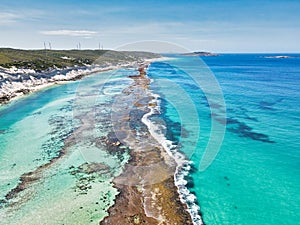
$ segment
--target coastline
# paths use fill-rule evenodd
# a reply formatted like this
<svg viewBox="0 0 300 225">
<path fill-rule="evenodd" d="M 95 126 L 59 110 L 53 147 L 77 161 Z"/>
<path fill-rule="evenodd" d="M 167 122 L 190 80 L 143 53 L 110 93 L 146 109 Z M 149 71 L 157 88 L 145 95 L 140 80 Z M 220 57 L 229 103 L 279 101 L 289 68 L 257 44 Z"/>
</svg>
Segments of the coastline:
<svg viewBox="0 0 300 225">
<path fill-rule="evenodd" d="M 267 218 L 256 217 L 255 215 L 262 215 L 261 212 L 271 215 L 273 211 L 280 213 L 285 204 L 289 202 L 282 190 L 285 190 L 285 182 L 280 183 L 280 180 L 285 181 L 285 175 L 293 177 L 297 169 L 294 165 L 283 168 L 272 169 L 273 162 L 266 164 L 266 168 L 254 167 L 257 163 L 256 158 L 258 154 L 265 157 L 270 155 L 266 154 L 259 149 L 252 152 L 247 151 L 249 147 L 260 146 L 268 152 L 280 151 L 280 147 L 286 144 L 282 138 L 282 133 L 273 133 L 273 129 L 260 130 L 260 133 L 270 137 L 277 143 L 275 144 L 256 141 L 250 136 L 239 137 L 237 132 L 243 131 L 238 129 L 228 132 L 229 138 L 229 143 L 233 141 L 238 143 L 237 148 L 231 149 L 230 145 L 226 145 L 225 152 L 232 152 L 235 158 L 241 161 L 241 164 L 229 168 L 228 166 L 232 160 L 231 156 L 216 162 L 216 169 L 208 170 L 204 173 L 198 173 L 193 165 L 197 165 L 199 157 L 186 157 L 192 159 L 195 164 L 186 165 L 186 171 L 191 166 L 188 176 L 183 177 L 189 183 L 184 183 L 184 181 L 176 177 L 177 180 L 182 181 L 182 185 L 188 187 L 192 194 L 197 195 L 199 202 L 204 213 L 203 218 L 205 222 L 210 223 L 226 221 L 234 221 L 234 223 L 238 223 L 242 221 L 259 223 L 262 224 L 269 222 Z M 88 173 L 90 177 L 102 170 L 106 170 L 104 166 L 99 163 L 99 166 L 94 164 L 90 168 L 85 166 L 84 162 L 76 164 L 72 160 L 66 168 L 66 176 L 56 175 L 61 180 L 65 180 L 64 178 L 69 176 L 74 180 L 74 184 L 70 183 L 65 189 L 64 193 L 69 193 L 62 199 L 62 194 L 58 194 L 56 199 L 52 193 L 56 193 L 60 185 L 49 186 L 48 184 L 56 184 L 48 175 L 50 171 L 55 171 L 56 166 L 60 161 L 46 171 L 45 176 L 44 173 L 36 177 L 41 179 L 41 182 L 46 181 L 45 188 L 40 188 L 40 184 L 30 186 L 27 193 L 32 194 L 34 190 L 39 190 L 36 194 L 37 198 L 30 199 L 19 210 L 7 215 L 6 212 L 12 208 L 6 206 L 0 199 L 0 216 L 5 222 L 11 214 L 13 218 L 17 218 L 24 222 L 23 216 L 15 217 L 16 213 L 22 212 L 27 223 L 37 224 L 43 220 L 51 224 L 63 223 L 63 219 L 66 217 L 65 224 L 74 224 L 75 219 L 82 219 L 80 224 L 88 224 L 93 215 L 94 222 L 92 224 L 98 224 L 107 214 L 108 210 L 114 203 L 119 192 L 113 187 L 112 179 L 116 176 L 120 174 L 129 158 L 129 149 L 116 143 L 115 149 L 111 149 L 111 155 L 122 156 L 118 152 L 125 151 L 124 155 L 127 156 L 123 162 L 122 167 L 118 167 L 118 173 L 117 173 L 106 172 L 112 178 L 104 185 L 111 189 L 105 189 L 100 186 L 92 186 L 92 190 L 88 189 L 93 182 L 85 183 L 80 179 Z M 71 88 L 77 87 L 77 82 L 67 82 L 63 85 L 56 85 L 48 91 L 43 91 L 34 98 L 35 94 L 32 96 L 26 97 L 20 101 L 7 105 L 8 110 L 1 110 L 6 117 L 1 117 L 3 126 L 0 132 L 3 137 L 8 137 L 7 142 L 10 145 L 6 148 L 3 144 L 3 151 L 12 152 L 12 155 L 18 155 L 18 147 L 15 143 L 22 143 L 20 147 L 27 146 L 27 143 L 36 143 L 33 139 L 38 136 L 30 134 L 39 134 L 39 132 L 46 134 L 51 131 L 54 135 L 49 136 L 42 142 L 37 143 L 47 143 L 45 150 L 54 142 L 47 142 L 53 139 L 55 142 L 61 134 L 65 135 L 74 131 L 68 129 L 67 116 L 66 122 L 59 125 L 59 122 L 64 120 L 58 120 L 60 116 L 70 114 L 73 103 L 70 98 L 73 93 Z M 273 117 L 275 111 L 287 110 L 291 107 L 285 105 L 289 102 L 297 106 L 298 102 L 295 98 L 297 93 L 292 86 L 288 85 L 281 89 L 283 96 L 271 96 L 266 99 L 259 99 L 254 102 L 250 101 L 255 97 L 255 93 L 249 94 L 243 92 L 243 88 L 238 84 L 239 78 L 231 79 L 227 76 L 223 79 L 235 88 L 228 93 L 231 99 L 230 104 L 230 109 L 241 107 L 241 103 L 235 101 L 236 91 L 234 90 L 239 90 L 245 98 L 245 102 L 257 103 L 257 107 L 248 112 L 243 107 L 235 111 L 229 110 L 229 116 L 234 122 L 230 127 L 238 128 L 244 121 L 248 127 L 255 129 L 260 123 L 258 116 L 266 113 L 266 119 L 280 119 L 281 117 L 275 113 L 277 117 Z M 177 143 L 180 128 L 177 117 L 173 116 L 176 113 L 168 111 L 168 105 L 165 100 L 167 100 L 168 94 L 173 92 L 173 89 L 169 91 L 160 90 L 159 80 L 169 75 L 160 67 L 166 62 L 154 63 L 149 67 L 148 74 L 149 78 L 154 80 L 149 89 L 152 93 L 153 98 L 148 105 L 148 118 L 156 127 L 155 131 L 159 131 L 160 125 L 163 119 L 167 122 L 168 126 L 160 130 L 168 132 L 164 136 Z M 137 69 L 129 68 L 129 69 L 114 71 L 108 73 L 92 75 L 82 79 L 81 91 L 77 93 L 84 93 L 89 95 L 82 96 L 82 101 L 78 101 L 78 106 L 84 102 L 85 97 L 91 96 L 91 88 L 89 84 L 92 84 L 95 90 L 99 89 L 95 81 L 102 78 L 105 79 L 107 74 L 116 74 L 117 82 L 111 82 L 105 90 L 100 93 L 102 98 L 106 93 L 110 95 L 112 100 L 103 105 L 97 104 L 97 118 L 96 122 L 106 131 L 96 136 L 101 138 L 97 144 L 101 146 L 102 150 L 108 152 L 105 143 L 106 138 L 110 137 L 106 132 L 110 132 L 110 127 L 104 124 L 110 119 L 110 112 L 103 110 L 110 109 L 114 98 L 121 93 L 121 91 L 129 86 L 134 82 L 126 76 L 130 74 L 133 76 L 137 74 Z M 240 60 L 255 71 L 254 77 L 260 78 L 261 71 L 264 71 L 264 62 L 271 62 L 267 59 L 254 60 L 260 55 L 246 55 L 240 58 L 235 56 L 225 55 L 226 59 L 225 61 L 230 63 L 233 67 L 240 64 Z M 265 74 L 264 78 L 268 78 L 274 73 L 274 77 L 277 77 L 272 84 L 280 85 L 282 76 L 280 72 L 289 65 L 293 65 L 293 62 L 284 59 L 281 66 L 277 67 L 277 62 L 274 61 L 274 67 L 269 73 Z M 14 109 L 21 111 L 24 105 L 29 106 L 32 104 L 22 104 L 30 101 L 30 99 L 43 99 L 43 98 L 51 100 L 41 104 L 41 107 L 37 106 L 31 113 L 15 114 Z M 7 118 L 17 118 L 21 121 L 20 126 L 16 123 L 18 130 L 10 128 L 7 133 L 4 129 Z M 16 160 L 17 165 L 13 171 L 9 165 L 13 166 L 15 162 L 11 157 L 7 157 L 11 161 L 7 163 L 9 170 L 7 174 L 13 174 L 24 165 Z M 260 177 L 259 174 L 267 168 L 270 172 L 267 176 L 268 180 L 263 186 L 269 190 L 261 190 L 259 185 L 265 176 Z M 298 220 L 294 214 L 287 218 L 274 217 L 274 221 L 292 223 Z M 3 190 L 9 189 L 14 187 L 16 182 L 10 182 L 8 177 L 6 181 L 2 182 Z M 290 196 L 296 195 L 297 191 L 296 187 L 297 183 L 286 177 L 289 182 L 295 186 L 290 186 Z M 287 114 L 288 120 L 284 120 L 279 126 L 285 130 L 285 124 L 289 121 L 294 121 L 294 114 Z M 254 176 L 261 178 L 253 183 L 252 176 L 247 178 L 247 169 L 254 168 L 253 172 Z M 179 151 L 188 152 L 189 145 L 183 140 L 183 146 L 178 145 Z M 73 187 L 78 193 L 82 193 L 78 199 L 77 204 L 72 204 L 72 201 L 65 201 L 68 199 L 73 199 L 78 194 L 73 191 Z M 288 139 L 298 140 L 296 129 L 292 135 L 287 133 L 284 137 Z M 60 211 L 65 205 L 69 205 L 68 209 L 70 213 L 65 217 Z M 244 195 L 240 195 L 240 193 L 247 193 L 247 188 L 258 191 L 251 193 L 251 199 Z M 287 144 L 289 154 L 292 149 L 298 148 L 296 142 Z M 78 124 L 82 127 L 86 127 L 85 132 L 89 126 L 89 122 L 78 120 Z M 160 109 L 160 115 L 156 115 L 152 116 L 149 110 L 154 108 Z M 256 202 L 261 203 L 253 211 L 249 218 L 248 208 L 254 206 Z M 29 155 L 24 151 L 20 151 L 20 155 L 28 156 L 33 155 L 32 159 L 34 159 L 36 153 L 30 150 Z M 184 134 L 190 140 L 194 140 L 192 133 L 186 133 L 188 127 L 185 127 Z M 39 125 L 35 132 L 30 132 L 30 124 L 35 124 Z M 272 158 L 276 164 L 280 162 L 284 154 Z M 284 76 L 288 83 L 293 84 L 294 76 Z M 42 106 L 45 109 L 54 106 L 57 110 L 50 114 L 50 110 L 40 110 Z M 90 117 L 92 114 L 85 114 L 82 109 L 83 113 L 79 115 L 78 119 Z M 58 202 L 61 203 L 61 208 L 49 207 L 51 202 L 55 203 L 56 207 Z M 102 197 L 106 196 L 107 190 L 114 190 L 107 200 Z M 89 205 L 84 205 L 82 200 L 87 198 L 91 199 Z M 27 175 L 28 182 L 35 181 L 33 175 Z M 242 152 L 249 154 L 249 160 L 239 154 Z M 244 79 L 251 87 L 251 76 Z M 33 203 L 39 207 L 40 211 L 32 210 Z M 222 66 L 221 71 L 227 71 L 227 66 L 225 62 Z M 39 129 L 48 124 L 51 126 L 49 130 Z M 267 79 L 260 85 L 268 86 L 269 79 Z M 35 201 L 43 198 L 45 196 L 49 198 L 42 202 Z M 99 190 L 106 193 L 97 198 Z M 235 69 L 229 69 L 229 74 L 234 75 Z M 4 168 L 6 157 L 1 157 L 3 161 L 2 167 Z M 73 208 L 77 210 L 72 218 L 71 212 Z M 293 199 L 290 204 L 296 204 L 299 200 Z M 201 105 L 206 108 L 206 101 L 201 101 Z M 90 120 L 91 127 L 96 124 L 94 120 Z M 261 86 L 258 86 L 254 89 L 259 93 Z M 281 204 L 275 205 L 277 200 L 282 200 Z M 27 159 L 25 157 L 20 157 L 20 162 Z M 138 216 L 133 216 L 132 219 L 138 221 Z M 162 102 L 156 106 L 152 105 L 158 101 Z M 289 74 L 293 74 L 292 71 L 297 72 L 298 68 L 289 72 Z M 203 130 L 209 132 L 209 125 Z M 27 212 L 34 212 L 30 218 Z M 236 170 L 240 173 L 241 177 L 237 177 Z M 103 161 L 108 161 L 108 157 L 103 157 Z M 184 176 L 184 171 L 180 170 L 180 175 Z M 250 114 L 244 114 L 240 118 L 242 112 L 247 112 Z M 6 224 L 18 224 L 9 221 Z M 61 140 L 64 141 L 66 136 L 62 136 Z M 245 143 L 244 147 L 240 146 L 240 143 Z M 1 175 L 5 174 L 5 171 L 1 170 Z M 96 172 L 89 173 L 93 168 Z M 71 151 L 77 150 L 71 146 Z M 201 156 L 201 151 L 195 153 Z M 259 197 L 262 192 L 263 194 L 261 200 Z M 155 93 L 159 94 L 155 100 Z M 269 102 L 269 108 L 263 108 L 263 106 L 268 106 Z M 145 191 L 141 187 L 138 191 Z M 35 161 L 34 166 L 40 163 Z M 93 211 L 93 214 L 89 214 L 88 211 Z M 205 119 L 204 125 L 209 121 Z M 276 186 L 271 185 L 276 181 Z M 52 118 L 49 121 L 44 118 Z M 15 145 L 16 151 L 12 151 Z M 27 194 L 23 190 L 21 194 Z M 228 199 L 232 197 L 232 201 L 228 201 Z M 52 214 L 46 214 L 51 210 Z M 60 149 L 56 148 L 57 154 Z M 52 189 L 47 191 L 48 186 Z M 271 210 L 263 211 L 264 208 Z M 62 132 L 64 126 L 66 131 Z M 69 158 L 67 154 L 64 159 Z M 143 118 L 147 119 L 144 113 Z M 25 124 L 22 118 L 26 119 Z M 267 163 L 262 160 L 260 163 Z M 15 107 L 10 110 L 10 106 Z M 9 181 L 10 186 L 6 186 Z M 147 199 L 147 195 L 142 199 Z M 77 126 L 73 128 L 76 131 Z M 16 176 L 17 179 L 22 176 Z M 51 114 L 56 116 L 50 117 Z M 286 159 L 292 160 L 291 157 Z M 149 211 L 147 211 L 148 215 L 150 216 Z M 189 59 L 181 57 L 185 60 Z M 155 192 L 154 198 L 157 196 Z M 270 208 L 273 204 L 274 208 Z M 284 213 L 282 215 L 290 215 Z M 38 216 L 42 216 L 40 220 Z M 236 216 L 239 212 L 239 217 Z M 273 89 L 268 91 L 275 91 Z M 173 130 L 166 130 L 170 128 Z M 67 140 L 64 144 L 68 143 Z M 242 181 L 246 183 L 238 182 Z M 88 195 L 84 195 L 88 192 Z M 270 198 L 274 196 L 274 199 Z M 54 215 L 60 215 L 60 217 Z"/>
<path fill-rule="evenodd" d="M 135 62 L 131 62 L 133 63 L 129 63 L 117 65 L 112 65 L 104 67 L 100 66 L 89 66 L 77 68 L 69 68 L 66 72 L 62 72 L 58 70 L 53 70 L 49 72 L 45 73 L 37 74 L 27 74 L 30 76 L 30 80 L 28 80 L 21 82 L 13 82 L 2 84 L 0 88 L 0 106 L 6 104 L 23 96 L 28 94 L 33 93 L 46 88 L 52 86 L 56 84 L 62 84 L 66 82 L 78 80 L 86 76 L 96 73 L 119 69 L 121 68 L 134 66 Z M 52 74 L 57 74 L 48 78 L 34 79 L 32 75 L 41 75 L 41 74 L 45 75 Z"/>
<path fill-rule="evenodd" d="M 175 173 L 174 174 L 174 182 L 179 194 L 180 200 L 182 204 L 186 205 L 188 211 L 192 219 L 193 225 L 205 225 L 201 217 L 200 210 L 200 206 L 197 205 L 197 200 L 196 196 L 189 191 L 187 187 L 187 182 L 185 177 L 189 175 L 189 171 L 191 170 L 191 163 L 183 154 L 178 151 L 178 146 L 175 145 L 163 135 L 155 131 L 156 125 L 151 122 L 148 118 L 153 115 L 157 114 L 157 112 L 160 112 L 160 103 L 158 99 L 160 96 L 151 92 L 150 93 L 153 97 L 152 103 L 158 106 L 155 108 L 149 107 L 150 111 L 143 116 L 142 121 L 147 126 L 150 133 L 156 141 L 160 143 L 168 154 L 171 157 L 175 160 L 177 164 Z"/>
<path fill-rule="evenodd" d="M 56 69 L 49 71 L 42 72 L 38 73 L 33 70 L 28 70 L 24 69 L 22 70 L 14 68 L 8 69 L 0 67 L 0 106 L 6 104 L 23 96 L 49 87 L 58 84 L 62 84 L 66 82 L 78 80 L 85 76 L 91 75 L 91 74 L 104 72 L 123 68 L 134 67 L 138 67 L 139 64 L 150 63 L 156 61 L 162 61 L 171 58 L 163 57 L 158 58 L 146 58 L 141 62 L 136 61 L 124 63 L 119 63 L 115 65 L 108 65 L 104 66 L 98 65 L 88 65 L 84 67 L 75 67 L 64 69 Z M 30 79 L 24 80 L 20 77 L 18 81 L 11 81 L 1 82 L 1 79 L 9 78 L 12 76 L 21 76 L 26 75 Z M 34 78 L 39 75 L 42 78 Z"/>
<path fill-rule="evenodd" d="M 131 159 L 126 165 L 121 175 L 113 180 L 114 185 L 120 193 L 116 198 L 115 203 L 109 210 L 109 214 L 100 224 L 105 225 L 112 224 L 116 225 L 121 224 L 199 224 L 203 224 L 196 221 L 183 197 L 181 195 L 176 177 L 178 165 L 174 157 L 166 150 L 166 146 L 152 135 L 146 120 L 153 112 L 157 106 L 156 99 L 149 90 L 150 79 L 147 76 L 145 70 L 148 65 L 139 68 L 140 75 L 130 76 L 135 82 L 124 91 L 124 97 L 121 102 L 130 102 L 134 105 L 128 105 L 129 111 L 123 110 L 117 115 L 118 124 L 117 131 L 126 130 L 131 122 L 139 127 L 139 131 L 133 129 L 127 132 L 126 138 L 120 138 L 122 134 L 116 134 L 120 142 L 126 144 L 131 149 L 130 153 Z M 137 117 L 130 116 L 134 111 L 139 112 Z"/>
<path fill-rule="evenodd" d="M 138 67 L 133 63 L 126 64 L 118 67 L 103 68 L 99 71 L 92 70 L 81 71 L 70 76 L 66 79 L 57 80 L 32 87 L 32 91 L 16 97 L 17 98 L 24 95 L 50 86 L 56 84 L 60 84 L 81 78 L 90 74 L 111 70 L 118 69 L 125 66 L 138 68 L 139 75 L 128 76 L 135 82 L 121 93 L 129 103 L 133 103 L 129 107 L 129 111 L 121 107 L 121 114 L 117 116 L 124 117 L 118 128 L 121 131 L 124 127 L 128 126 L 128 115 L 132 112 L 137 113 L 129 121 L 142 128 L 140 130 L 132 129 L 126 139 L 118 141 L 126 144 L 131 150 L 130 154 L 131 158 L 124 168 L 123 173 L 114 179 L 113 184 L 120 194 L 116 196 L 115 203 L 108 211 L 109 215 L 100 222 L 100 224 L 188 224 L 204 224 L 198 223 L 187 201 L 186 193 L 182 191 L 185 184 L 178 178 L 178 174 L 181 174 L 182 168 L 185 164 L 180 164 L 168 149 L 172 143 L 166 140 L 160 141 L 151 130 L 148 119 L 159 106 L 158 97 L 149 90 L 149 86 L 151 81 L 147 76 L 145 70 L 151 62 L 165 60 L 160 58 L 156 59 L 146 60 L 142 63 L 138 63 Z M 67 153 L 63 149 L 60 154 L 47 164 L 38 168 L 37 170 L 22 176 L 20 184 L 5 196 L 9 200 L 17 197 L 21 191 L 26 191 L 28 186 L 35 183 L 42 171 L 49 167 Z M 65 143 L 69 145 L 72 138 L 71 136 Z M 111 142 L 113 146 L 119 145 Z M 182 162 L 186 162 L 182 156 Z"/>
</svg>

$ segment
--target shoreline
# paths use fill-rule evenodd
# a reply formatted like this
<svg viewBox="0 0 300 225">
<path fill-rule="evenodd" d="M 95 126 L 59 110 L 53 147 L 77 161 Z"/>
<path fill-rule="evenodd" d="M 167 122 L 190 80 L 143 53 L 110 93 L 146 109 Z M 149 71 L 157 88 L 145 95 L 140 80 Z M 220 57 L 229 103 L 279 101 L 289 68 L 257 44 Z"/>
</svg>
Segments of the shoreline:
<svg viewBox="0 0 300 225">
<path fill-rule="evenodd" d="M 57 84 L 63 84 L 67 82 L 78 80 L 84 77 L 95 73 L 99 73 L 108 71 L 115 70 L 126 67 L 131 67 L 138 62 L 129 63 L 117 65 L 112 65 L 104 67 L 102 66 L 89 66 L 77 68 L 69 68 L 66 72 L 62 73 L 58 70 L 53 70 L 49 72 L 37 74 L 25 74 L 30 76 L 30 80 L 26 80 L 25 82 L 13 82 L 2 84 L 0 88 L 0 106 L 7 104 L 22 97 L 35 92 L 39 91 Z M 44 75 L 53 74 L 53 73 L 57 74 L 47 79 L 46 78 L 36 79 L 32 78 L 32 75 Z"/>
<path fill-rule="evenodd" d="M 22 97 L 35 92 L 39 91 L 57 84 L 59 85 L 68 82 L 78 80 L 84 77 L 95 73 L 99 73 L 129 67 L 135 68 L 141 64 L 145 64 L 157 61 L 162 61 L 172 59 L 168 57 L 162 57 L 158 58 L 145 58 L 140 62 L 136 61 L 114 65 L 100 66 L 102 65 L 88 65 L 84 67 L 75 67 L 64 69 L 54 69 L 50 71 L 37 73 L 33 70 L 27 70 L 25 69 L 20 73 L 11 72 L 11 69 L 0 67 L 0 80 L 12 76 L 19 75 L 17 76 L 25 75 L 29 77 L 29 79 L 22 82 L 18 82 L 2 83 L 0 81 L 0 106 L 7 104 Z M 35 79 L 34 76 L 50 76 L 49 78 L 45 78 Z M 18 72 L 21 69 L 17 69 Z M 29 71 L 30 73 L 25 73 Z"/>
<path fill-rule="evenodd" d="M 197 199 L 195 195 L 190 192 L 187 187 L 187 182 L 185 178 L 189 173 L 191 169 L 191 162 L 186 159 L 185 155 L 184 155 L 178 151 L 177 146 L 172 143 L 172 141 L 168 140 L 165 136 L 155 132 L 155 125 L 148 118 L 153 115 L 158 114 L 154 111 L 160 111 L 159 101 L 158 98 L 161 97 L 157 94 L 155 94 L 150 91 L 150 92 L 153 97 L 152 103 L 157 105 L 157 108 L 149 108 L 151 111 L 145 114 L 142 119 L 142 122 L 147 126 L 150 133 L 154 138 L 158 142 L 162 145 L 165 150 L 177 163 L 176 170 L 174 174 L 174 183 L 178 190 L 179 196 L 182 204 L 186 205 L 188 211 L 192 218 L 193 225 L 203 225 L 205 224 L 203 220 L 200 215 L 200 206 L 196 204 Z"/>
<path fill-rule="evenodd" d="M 99 72 L 117 69 L 130 66 L 138 69 L 140 75 L 128 76 L 135 82 L 126 89 L 131 89 L 131 93 L 122 93 L 133 99 L 131 102 L 133 111 L 139 111 L 139 118 L 131 118 L 141 126 L 145 126 L 142 130 L 145 140 L 150 144 L 144 147 L 143 142 L 136 146 L 128 143 L 139 142 L 141 135 L 132 133 L 138 130 L 132 130 L 129 139 L 120 141 L 128 144 L 131 151 L 131 158 L 125 166 L 123 171 L 120 176 L 116 177 L 113 182 L 115 188 L 121 193 L 115 197 L 115 204 L 108 209 L 109 215 L 101 220 L 100 224 L 159 224 L 163 223 L 170 224 L 203 224 L 202 220 L 197 219 L 195 215 L 187 201 L 187 197 L 191 197 L 191 195 L 185 196 L 182 186 L 186 189 L 183 175 L 182 179 L 178 179 L 178 174 L 181 174 L 186 161 L 182 155 L 182 163 L 180 164 L 169 148 L 170 141 L 164 139 L 163 142 L 157 138 L 151 130 L 148 119 L 159 106 L 157 95 L 153 94 L 149 89 L 151 81 L 147 76 L 145 71 L 151 62 L 166 60 L 164 59 L 152 59 L 146 60 L 142 63 L 130 63 L 116 67 L 101 68 L 100 71 L 92 71 L 88 70 L 78 73 L 70 79 L 51 82 L 39 85 L 33 87 L 31 92 L 12 98 L 9 102 L 15 99 L 30 93 L 35 92 L 53 85 L 80 79 L 85 76 Z M 54 159 L 46 165 L 42 166 L 32 173 L 24 174 L 22 182 L 6 196 L 9 199 L 16 197 L 20 191 L 25 190 L 27 186 L 36 181 L 35 175 L 39 175 L 41 171 L 59 159 L 65 154 L 64 150 L 61 155 Z M 145 147 L 148 151 L 140 153 L 140 149 Z M 157 180 L 153 179 L 156 175 L 161 176 Z M 128 111 L 123 113 L 128 116 Z M 120 110 L 125 111 L 122 107 Z M 127 218 L 126 221 L 121 219 Z"/>
<path fill-rule="evenodd" d="M 103 225 L 115 224 L 113 225 L 146 224 L 184 224 L 189 225 L 194 224 L 191 214 L 186 203 L 182 201 L 175 177 L 178 165 L 172 156 L 170 156 L 162 144 L 152 136 L 150 131 L 145 122 L 145 118 L 150 115 L 157 105 L 153 102 L 154 98 L 149 90 L 150 80 L 147 76 L 145 70 L 148 65 L 139 68 L 140 75 L 130 76 L 134 83 L 124 90 L 123 97 L 121 102 L 125 102 L 129 109 L 127 111 L 121 108 L 116 119 L 118 122 L 115 132 L 121 132 L 116 134 L 119 143 L 123 143 L 129 147 L 131 158 L 120 175 L 113 180 L 114 185 L 120 193 L 115 199 L 115 203 L 108 211 L 109 215 L 99 223 Z M 140 129 L 132 128 L 128 132 L 131 122 Z M 132 117 L 133 112 L 138 113 L 138 117 Z M 125 138 L 123 138 L 122 130 L 126 130 Z"/>
</svg>

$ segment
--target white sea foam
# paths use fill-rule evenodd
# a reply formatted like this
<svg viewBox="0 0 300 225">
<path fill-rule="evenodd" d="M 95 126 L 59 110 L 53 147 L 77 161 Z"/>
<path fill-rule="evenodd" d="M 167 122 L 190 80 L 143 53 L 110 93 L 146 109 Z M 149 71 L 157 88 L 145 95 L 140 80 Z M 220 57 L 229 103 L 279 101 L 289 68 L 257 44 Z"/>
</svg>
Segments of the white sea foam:
<svg viewBox="0 0 300 225">
<path fill-rule="evenodd" d="M 174 175 L 175 185 L 177 186 L 180 197 L 181 202 L 187 206 L 189 214 L 190 214 L 194 225 L 200 225 L 204 224 L 200 215 L 199 216 L 200 207 L 196 203 L 197 200 L 195 195 L 190 192 L 186 186 L 188 182 L 184 179 L 188 175 L 191 168 L 191 162 L 186 159 L 186 157 L 177 150 L 177 146 L 172 143 L 172 141 L 168 140 L 159 127 L 159 125 L 154 123 L 149 119 L 151 115 L 156 115 L 161 113 L 159 95 L 149 92 L 153 98 L 150 103 L 155 103 L 156 107 L 149 107 L 150 111 L 142 117 L 142 122 L 147 126 L 150 133 L 163 147 L 169 156 L 176 160 L 177 166 L 176 171 Z"/>
</svg>

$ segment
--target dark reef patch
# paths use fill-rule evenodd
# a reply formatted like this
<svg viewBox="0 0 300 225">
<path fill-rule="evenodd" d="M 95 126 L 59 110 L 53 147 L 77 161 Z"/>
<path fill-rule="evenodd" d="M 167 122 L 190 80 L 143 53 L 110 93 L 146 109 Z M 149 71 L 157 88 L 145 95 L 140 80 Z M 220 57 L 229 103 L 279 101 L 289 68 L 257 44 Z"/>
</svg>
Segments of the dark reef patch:
<svg viewBox="0 0 300 225">
<path fill-rule="evenodd" d="M 193 174 L 197 172 L 198 171 L 197 167 L 193 164 L 190 164 L 190 167 L 189 174 Z"/>
<path fill-rule="evenodd" d="M 187 83 L 183 83 L 182 85 L 190 90 L 199 90 L 200 88 L 195 84 Z"/>
<path fill-rule="evenodd" d="M 180 139 L 182 137 L 187 137 L 189 136 L 189 132 L 178 122 L 175 122 L 172 120 L 166 115 L 167 111 L 167 104 L 166 100 L 162 97 L 158 100 L 160 100 L 160 111 L 161 111 L 160 115 L 157 115 L 163 120 L 164 120 L 166 124 L 168 124 L 165 131 L 167 139 L 172 141 L 174 144 L 179 145 Z"/>
<path fill-rule="evenodd" d="M 236 108 L 228 108 L 227 111 L 228 113 L 232 113 L 232 114 L 236 115 L 236 117 L 244 119 L 253 121 L 255 122 L 259 122 L 259 120 L 257 118 L 249 116 L 248 112 L 249 112 L 246 108 L 242 107 L 238 107 Z"/>
<path fill-rule="evenodd" d="M 39 111 L 31 114 L 32 116 L 41 115 L 42 113 L 43 112 Z"/>
<path fill-rule="evenodd" d="M 72 118 L 67 118 L 62 116 L 54 115 L 49 118 L 48 122 L 51 127 L 51 131 L 50 134 L 51 138 L 46 141 L 42 146 L 44 159 L 48 159 L 49 160 L 54 157 L 57 157 L 59 153 L 60 149 L 62 149 L 64 145 L 64 141 L 71 135 L 74 130 L 73 127 L 73 123 Z"/>
<path fill-rule="evenodd" d="M 5 206 L 7 203 L 8 202 L 4 199 L 0 199 L 0 209 L 5 207 Z"/>
<path fill-rule="evenodd" d="M 92 190 L 92 183 L 99 182 L 101 182 L 101 177 L 104 176 L 110 176 L 110 169 L 107 165 L 100 163 L 85 163 L 76 168 L 72 165 L 69 169 L 69 173 L 74 176 L 76 177 L 76 186 L 73 191 L 80 193 L 78 194 L 87 194 L 87 193 L 91 188 Z"/>
<path fill-rule="evenodd" d="M 144 117 L 145 112 L 142 110 L 136 109 L 132 109 L 129 114 L 130 118 L 130 128 L 133 130 L 139 131 L 143 131 L 147 130 L 147 128 L 145 124 L 141 122 L 143 115 Z"/>
<path fill-rule="evenodd" d="M 260 101 L 259 103 L 259 107 L 260 109 L 273 111 L 276 110 L 273 106 L 278 103 L 282 102 L 285 99 L 281 98 L 280 99 L 270 102 L 264 101 Z"/>
<path fill-rule="evenodd" d="M 194 188 L 195 186 L 195 184 L 193 178 L 191 176 L 186 176 L 188 177 L 185 177 L 186 182 L 187 181 L 186 187 L 190 189 L 190 188 Z"/>
<path fill-rule="evenodd" d="M 96 146 L 97 148 L 106 149 L 107 152 L 112 155 L 116 155 L 120 161 L 123 161 L 124 157 L 123 153 L 130 150 L 125 146 L 124 145 L 119 139 L 121 134 L 123 133 L 118 132 L 118 138 L 116 135 L 112 130 L 111 132 L 109 132 L 107 136 L 103 136 L 95 140 Z M 126 135 L 126 133 L 123 134 Z"/>
<path fill-rule="evenodd" d="M 238 120 L 234 118 L 228 118 L 227 121 L 227 130 L 229 130 L 229 131 L 237 134 L 241 137 L 244 137 L 249 138 L 253 140 L 269 143 L 275 143 L 274 141 L 270 140 L 268 135 L 262 134 L 263 133 L 254 132 L 252 127 L 249 126 L 243 122 L 241 122 Z"/>
</svg>

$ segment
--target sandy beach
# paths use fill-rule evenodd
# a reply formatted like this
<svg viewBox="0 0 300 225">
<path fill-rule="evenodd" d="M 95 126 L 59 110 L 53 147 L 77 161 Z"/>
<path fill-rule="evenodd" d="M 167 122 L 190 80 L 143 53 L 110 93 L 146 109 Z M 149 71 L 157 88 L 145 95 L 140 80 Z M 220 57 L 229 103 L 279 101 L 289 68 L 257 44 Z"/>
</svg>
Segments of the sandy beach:
<svg viewBox="0 0 300 225">
<path fill-rule="evenodd" d="M 53 85 L 60 84 L 70 81 L 78 80 L 85 76 L 90 75 L 96 73 L 114 70 L 131 67 L 134 68 L 138 66 L 136 62 L 130 62 L 126 63 L 120 63 L 116 65 L 99 66 L 95 65 L 87 66 L 83 68 L 70 68 L 65 71 L 63 70 L 50 70 L 52 71 L 38 73 L 33 70 L 28 70 L 12 69 L 0 68 L 0 78 L 6 78 L 12 76 L 21 75 L 25 74 L 31 78 L 28 80 L 14 81 L 2 83 L 0 87 L 0 105 L 5 104 L 13 100 L 15 100 L 27 94 L 35 92 L 49 87 Z M 144 63 L 149 63 L 157 61 L 162 61 L 171 58 L 163 57 L 159 57 L 161 58 L 144 59 Z M 50 77 L 48 78 L 34 78 L 39 75 L 45 75 Z"/>
<path fill-rule="evenodd" d="M 80 69 L 74 68 L 75 69 L 70 69 L 65 73 L 59 74 L 51 77 L 47 79 L 43 78 L 39 79 L 36 79 L 31 76 L 30 80 L 19 82 L 20 81 L 14 82 L 9 82 L 3 83 L 0 89 L 0 105 L 16 99 L 21 97 L 27 94 L 35 92 L 51 86 L 57 84 L 62 84 L 66 82 L 80 79 L 85 76 L 96 73 L 119 69 L 121 68 L 133 66 L 135 63 L 127 63 L 125 64 L 108 66 L 104 67 L 91 66 L 84 68 Z M 52 71 L 49 73 L 58 73 L 58 71 Z M 3 74 L 9 70 L 4 70 Z"/>
</svg>

